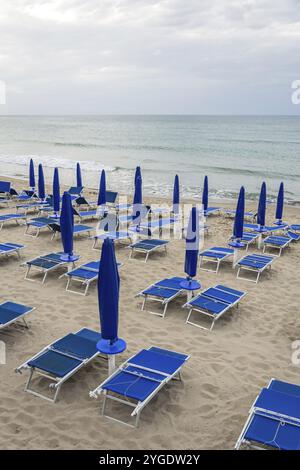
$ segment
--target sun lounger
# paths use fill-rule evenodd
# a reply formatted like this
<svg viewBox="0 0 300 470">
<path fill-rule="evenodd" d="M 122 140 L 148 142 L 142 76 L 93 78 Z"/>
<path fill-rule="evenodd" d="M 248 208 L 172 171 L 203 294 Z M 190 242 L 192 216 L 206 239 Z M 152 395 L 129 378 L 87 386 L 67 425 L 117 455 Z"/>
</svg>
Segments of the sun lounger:
<svg viewBox="0 0 300 470">
<path fill-rule="evenodd" d="M 51 230 L 51 224 L 57 223 L 58 219 L 56 219 L 49 217 L 39 217 L 28 220 L 26 223 L 26 227 L 25 234 L 34 237 L 38 237 L 39 234 L 42 229 L 46 228 L 50 230 Z M 31 227 L 32 228 L 34 229 L 30 231 Z"/>
<path fill-rule="evenodd" d="M 22 321 L 25 327 L 28 327 L 25 317 L 36 308 L 21 304 L 11 301 L 5 301 L 0 304 L 0 331 L 14 323 Z"/>
<path fill-rule="evenodd" d="M 234 218 L 236 214 L 236 210 L 229 209 L 225 209 L 224 212 L 224 216 L 230 218 Z M 244 218 L 245 220 L 248 219 L 254 220 L 256 214 L 253 212 L 249 211 L 244 213 Z"/>
<path fill-rule="evenodd" d="M 241 237 L 241 241 L 245 246 L 247 252 L 248 250 L 250 245 L 255 244 L 259 237 L 259 235 L 258 233 L 250 232 L 244 232 L 242 238 Z M 231 236 L 230 241 L 234 240 L 233 239 Z"/>
<path fill-rule="evenodd" d="M 272 255 L 267 255 L 257 254 L 253 253 L 255 254 L 250 254 L 240 259 L 237 263 L 238 270 L 237 274 L 237 278 L 250 281 L 257 283 L 259 280 L 261 273 L 267 269 L 271 269 L 272 263 L 279 257 Z M 244 277 L 240 275 L 240 271 L 248 271 L 256 274 L 256 278 L 252 279 L 248 277 Z"/>
<path fill-rule="evenodd" d="M 76 199 L 76 198 L 80 197 L 83 190 L 83 187 L 81 186 L 77 187 L 70 187 L 68 191 L 67 191 L 72 197 L 72 199 Z"/>
<path fill-rule="evenodd" d="M 263 388 L 250 409 L 249 417 L 235 446 L 236 449 L 246 446 L 251 448 L 264 450 L 269 448 L 279 450 L 300 450 L 300 386 L 277 380 L 272 378 L 267 388 Z"/>
<path fill-rule="evenodd" d="M 32 269 L 37 270 L 38 272 L 44 274 L 41 281 L 43 285 L 47 277 L 48 273 L 58 268 L 64 267 L 68 266 L 68 262 L 61 260 L 62 251 L 57 253 L 53 253 L 45 254 L 25 262 L 21 265 L 27 267 L 24 279 L 34 281 L 29 275 Z M 74 268 L 74 262 L 73 265 Z"/>
<path fill-rule="evenodd" d="M 198 295 L 184 305 L 184 307 L 189 309 L 189 311 L 186 323 L 196 326 L 203 329 L 212 330 L 216 321 L 226 312 L 233 307 L 238 305 L 241 300 L 246 294 L 246 292 L 240 291 L 221 285 L 216 285 L 215 287 L 209 288 Z M 209 328 L 201 325 L 190 320 L 192 315 L 195 316 L 195 313 L 203 315 L 211 320 L 211 324 Z"/>
<path fill-rule="evenodd" d="M 25 214 L 21 214 L 11 213 L 12 214 L 8 214 L 0 215 L 0 229 L 1 231 L 5 223 L 15 221 L 17 225 L 19 225 L 19 221 L 26 221 L 26 216 Z"/>
<path fill-rule="evenodd" d="M 214 214 L 219 214 L 221 210 L 221 208 L 219 207 L 208 207 L 204 212 L 204 216 L 207 217 Z"/>
<path fill-rule="evenodd" d="M 73 211 L 74 217 L 77 217 L 81 220 L 79 221 L 94 219 L 94 218 L 98 218 L 97 210 L 95 208 L 95 210 L 77 211 L 73 206 Z"/>
<path fill-rule="evenodd" d="M 74 202 L 75 202 L 76 206 L 81 207 L 81 206 L 85 207 L 89 210 L 94 210 L 97 206 L 97 202 L 95 201 L 88 201 L 84 196 L 80 196 L 76 198 Z"/>
<path fill-rule="evenodd" d="M 139 210 L 133 207 L 133 210 L 131 214 L 118 215 L 118 225 L 121 226 L 131 227 L 132 228 L 143 223 L 142 221 L 146 219 L 150 213 L 151 211 L 151 207 L 149 206 L 142 205 L 141 210 Z"/>
<path fill-rule="evenodd" d="M 24 248 L 25 248 L 25 246 L 20 244 L 10 243 L 6 242 L 4 243 L 0 243 L 0 255 L 8 256 L 9 254 L 16 253 L 19 259 L 20 259 L 20 250 Z"/>
<path fill-rule="evenodd" d="M 292 240 L 292 238 L 287 236 L 277 236 L 271 235 L 264 239 L 263 242 L 264 248 L 263 246 L 263 251 L 265 254 L 266 248 L 278 249 L 279 251 L 279 256 L 282 254 L 282 250 L 289 246 Z"/>
<path fill-rule="evenodd" d="M 293 224 L 289 226 L 289 229 L 293 231 L 294 232 L 300 232 L 300 224 Z"/>
<path fill-rule="evenodd" d="M 100 261 L 93 261 L 84 264 L 64 274 L 68 279 L 66 289 L 66 291 L 86 296 L 89 288 L 90 284 L 98 279 Z M 76 282 L 84 287 L 84 291 L 75 290 L 71 289 L 72 283 Z M 122 265 L 122 263 L 117 263 L 119 269 Z"/>
<path fill-rule="evenodd" d="M 167 252 L 167 246 L 169 242 L 164 240 L 152 239 L 144 239 L 130 245 L 129 247 L 131 251 L 130 252 L 129 259 L 132 259 L 133 254 L 136 253 L 142 253 L 145 255 L 144 262 L 147 262 L 149 255 L 155 251 L 156 251 L 160 249 L 164 249 L 165 252 Z"/>
<path fill-rule="evenodd" d="M 92 249 L 99 249 L 100 245 L 98 242 L 103 241 L 107 238 L 110 238 L 116 242 L 118 241 L 122 242 L 126 241 L 132 243 L 132 235 L 127 231 L 119 231 L 118 218 L 113 214 L 106 214 L 100 221 L 97 227 L 97 231 L 95 236 L 93 237 L 94 241 Z"/>
<path fill-rule="evenodd" d="M 90 397 L 97 398 L 100 394 L 104 395 L 102 410 L 102 415 L 108 418 L 131 427 L 137 427 L 138 425 L 140 414 L 145 407 L 158 392 L 173 379 L 181 380 L 181 369 L 190 357 L 188 355 L 155 347 L 151 347 L 147 350 L 143 349 L 137 354 L 133 356 L 122 365 L 107 379 L 94 390 L 90 392 Z M 132 407 L 133 410 L 130 416 L 135 418 L 134 424 L 118 419 L 106 414 L 107 399 Z"/>
<path fill-rule="evenodd" d="M 181 221 L 176 218 L 165 217 L 167 218 L 162 218 L 152 219 L 149 221 L 140 223 L 136 226 L 130 226 L 128 230 L 139 233 L 140 232 L 144 233 L 148 233 L 148 236 L 153 236 L 157 231 L 159 236 L 163 235 L 164 230 L 174 230 L 176 225 Z"/>
<path fill-rule="evenodd" d="M 263 227 L 263 233 L 269 235 L 270 233 L 270 235 L 279 231 L 283 231 L 289 228 L 288 224 L 283 224 L 281 225 L 267 226 Z M 251 223 L 244 223 L 244 230 L 247 231 L 255 232 L 260 233 L 260 225 Z"/>
<path fill-rule="evenodd" d="M 216 246 L 209 249 L 203 250 L 203 251 L 199 253 L 200 263 L 199 268 L 205 271 L 214 272 L 214 273 L 218 273 L 221 262 L 227 260 L 232 256 L 234 255 L 234 250 L 230 248 Z M 207 263 L 212 263 L 216 264 L 216 269 L 210 269 L 206 267 L 206 268 L 202 266 L 204 262 Z"/>
<path fill-rule="evenodd" d="M 91 231 L 95 230 L 94 229 L 93 227 L 84 225 L 82 224 L 75 224 L 73 227 L 73 236 L 78 235 L 82 235 L 80 234 L 86 233 L 89 238 L 91 235 Z M 51 239 L 53 240 L 55 237 L 57 233 L 61 233 L 61 230 L 59 222 L 57 222 L 49 224 L 49 228 L 51 229 L 53 233 Z"/>
<path fill-rule="evenodd" d="M 11 182 L 5 181 L 0 181 L 0 194 L 4 196 L 5 198 L 8 197 L 9 199 L 11 187 Z"/>
<path fill-rule="evenodd" d="M 284 234 L 288 237 L 293 241 L 299 241 L 300 239 L 300 233 L 297 233 L 289 230 Z"/>
<path fill-rule="evenodd" d="M 21 373 L 25 369 L 29 369 L 29 377 L 25 387 L 25 391 L 54 403 L 57 399 L 60 389 L 64 382 L 74 375 L 78 371 L 100 355 L 96 347 L 97 342 L 101 339 L 101 334 L 93 330 L 83 328 L 75 334 L 71 333 L 63 337 L 47 346 L 36 355 L 32 357 L 17 368 L 16 371 Z M 49 388 L 55 391 L 53 397 L 42 393 L 32 388 L 32 381 L 35 375 L 44 377 L 50 380 Z"/>
<path fill-rule="evenodd" d="M 164 318 L 166 314 L 169 303 L 177 297 L 182 294 L 187 292 L 180 286 L 181 282 L 186 280 L 185 278 L 177 277 L 173 277 L 171 278 L 167 278 L 157 282 L 157 283 L 151 285 L 147 288 L 137 294 L 136 296 L 143 296 L 143 301 L 141 310 L 144 310 L 148 301 L 160 303 L 163 307 L 163 311 L 153 311 L 147 310 L 152 314 L 160 316 Z"/>
</svg>

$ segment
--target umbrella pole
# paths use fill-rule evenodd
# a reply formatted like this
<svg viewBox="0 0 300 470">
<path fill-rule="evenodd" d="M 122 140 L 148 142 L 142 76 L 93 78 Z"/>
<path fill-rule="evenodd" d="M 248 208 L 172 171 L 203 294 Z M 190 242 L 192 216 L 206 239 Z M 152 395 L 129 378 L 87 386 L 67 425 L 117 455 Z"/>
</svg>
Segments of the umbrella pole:
<svg viewBox="0 0 300 470">
<path fill-rule="evenodd" d="M 116 368 L 115 361 L 115 354 L 111 355 L 109 355 L 108 358 L 108 375 L 111 376 L 114 372 Z"/>
</svg>

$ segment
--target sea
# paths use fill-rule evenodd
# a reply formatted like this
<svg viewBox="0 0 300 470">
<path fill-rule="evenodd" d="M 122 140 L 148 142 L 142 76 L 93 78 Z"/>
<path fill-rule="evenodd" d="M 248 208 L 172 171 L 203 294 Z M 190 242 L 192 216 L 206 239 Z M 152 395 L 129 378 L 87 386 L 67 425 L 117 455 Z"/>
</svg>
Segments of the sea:
<svg viewBox="0 0 300 470">
<path fill-rule="evenodd" d="M 107 174 L 107 189 L 128 193 L 132 193 L 134 169 L 139 164 L 142 170 L 144 194 L 167 197 L 171 196 L 175 173 L 179 175 L 182 196 L 200 199 L 204 176 L 209 176 L 209 196 L 215 199 L 235 199 L 241 185 L 245 186 L 247 198 L 254 201 L 258 198 L 261 183 L 266 180 L 269 200 L 275 200 L 280 181 L 285 182 L 285 197 L 287 203 L 295 204 L 300 203 L 300 116 L 213 116 L 183 115 L 59 116 L 2 116 L 0 118 L 0 175 L 28 179 L 29 158 L 33 158 L 35 164 L 43 163 L 46 181 L 51 184 L 54 166 L 59 168 L 60 181 L 67 185 L 74 185 L 76 181 L 76 162 L 80 162 L 84 186 L 98 189 L 100 172 L 104 168 Z"/>
</svg>

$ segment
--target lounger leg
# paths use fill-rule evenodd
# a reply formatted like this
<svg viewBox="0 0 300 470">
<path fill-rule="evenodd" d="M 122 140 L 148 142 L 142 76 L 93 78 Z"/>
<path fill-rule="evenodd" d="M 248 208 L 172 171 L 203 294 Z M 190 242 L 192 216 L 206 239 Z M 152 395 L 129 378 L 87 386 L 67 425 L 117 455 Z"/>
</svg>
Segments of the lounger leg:
<svg viewBox="0 0 300 470">
<path fill-rule="evenodd" d="M 88 291 L 89 285 L 89 283 L 86 283 L 85 291 L 84 292 L 84 296 L 86 296 Z"/>
<path fill-rule="evenodd" d="M 44 284 L 48 273 L 47 270 L 44 275 L 42 280 L 42 284 Z"/>
<path fill-rule="evenodd" d="M 163 313 L 162 315 L 163 319 L 165 317 L 168 305 L 168 303 L 166 303 L 164 307 Z"/>
<path fill-rule="evenodd" d="M 132 259 L 133 251 L 133 250 L 132 248 L 129 255 L 129 259 Z"/>
<path fill-rule="evenodd" d="M 28 265 L 24 278 L 24 279 L 29 280 L 28 276 L 31 268 L 31 265 Z"/>
<path fill-rule="evenodd" d="M 146 303 L 147 299 L 147 296 L 145 296 L 142 304 L 141 310 L 144 310 L 145 308 Z"/>
<path fill-rule="evenodd" d="M 34 369 L 32 368 L 30 368 L 30 371 L 29 376 L 25 385 L 25 387 L 24 391 L 28 392 L 26 391 L 30 390 L 29 387 L 31 383 L 32 378 L 34 373 Z"/>
<path fill-rule="evenodd" d="M 147 252 L 145 259 L 145 263 L 146 263 L 149 257 L 150 252 Z"/>
<path fill-rule="evenodd" d="M 22 317 L 22 320 L 24 324 L 25 328 L 27 328 L 28 330 L 29 327 L 24 317 Z"/>
</svg>

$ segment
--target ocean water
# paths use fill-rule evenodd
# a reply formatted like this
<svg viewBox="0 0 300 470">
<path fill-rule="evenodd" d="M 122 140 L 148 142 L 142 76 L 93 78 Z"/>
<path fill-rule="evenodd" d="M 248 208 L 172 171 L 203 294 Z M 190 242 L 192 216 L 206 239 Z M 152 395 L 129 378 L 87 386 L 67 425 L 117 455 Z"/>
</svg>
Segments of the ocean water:
<svg viewBox="0 0 300 470">
<path fill-rule="evenodd" d="M 60 170 L 60 179 L 66 184 L 75 184 L 75 162 L 80 161 L 85 186 L 98 188 L 100 170 L 107 169 L 108 189 L 131 192 L 134 169 L 139 164 L 142 168 L 144 193 L 166 196 L 171 195 L 174 175 L 179 173 L 183 196 L 200 197 L 204 175 L 208 175 L 210 195 L 217 198 L 235 198 L 241 185 L 245 186 L 248 199 L 256 199 L 263 179 L 267 182 L 268 198 L 274 198 L 281 180 L 285 182 L 287 202 L 300 202 L 300 117 L 211 116 L 0 116 L 0 174 L 27 179 L 29 159 L 33 158 L 36 164 L 43 163 L 46 179 L 52 181 L 53 168 L 57 166 Z"/>
</svg>

